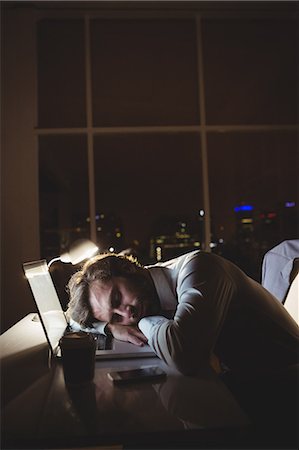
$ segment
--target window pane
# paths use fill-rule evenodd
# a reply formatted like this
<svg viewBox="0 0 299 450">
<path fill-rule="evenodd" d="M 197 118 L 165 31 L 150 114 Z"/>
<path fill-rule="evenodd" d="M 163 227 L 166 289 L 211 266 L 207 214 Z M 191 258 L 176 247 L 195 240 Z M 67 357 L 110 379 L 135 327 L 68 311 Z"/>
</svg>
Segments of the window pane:
<svg viewBox="0 0 299 450">
<path fill-rule="evenodd" d="M 84 22 L 81 20 L 41 20 L 38 25 L 38 109 L 38 119 L 39 127 L 76 127 L 85 126 L 86 122 L 85 105 L 85 72 L 84 49 Z"/>
<path fill-rule="evenodd" d="M 296 133 L 284 132 L 273 132 L 269 133 L 240 134 L 236 133 L 212 134 L 208 136 L 209 150 L 209 169 L 212 216 L 217 236 L 225 241 L 222 250 L 226 256 L 232 259 L 253 276 L 259 279 L 261 258 L 266 251 L 285 239 L 298 238 L 298 154 Z"/>
<path fill-rule="evenodd" d="M 87 220 L 89 215 L 87 162 L 86 137 L 81 134 L 76 136 L 43 136 L 39 138 L 39 165 L 40 219 L 41 245 L 41 257 L 48 258 L 58 256 L 69 247 L 72 242 L 80 238 L 88 238 L 90 234 L 89 227 Z"/>
<path fill-rule="evenodd" d="M 93 20 L 91 29 L 93 109 L 94 126 L 112 126 L 196 124 L 199 122 L 197 82 L 196 49 L 196 40 L 195 21 L 189 20 Z"/>
<path fill-rule="evenodd" d="M 118 251 L 128 247 L 134 247 L 140 258 L 147 262 L 151 259 L 157 259 L 156 246 L 160 246 L 161 260 L 185 252 L 197 246 L 201 228 L 198 212 L 202 207 L 201 186 L 201 165 L 199 136 L 195 134 L 141 135 L 97 136 L 95 140 L 96 207 L 98 214 L 98 243 L 101 248 L 115 247 Z M 160 237 L 160 242 L 152 242 L 152 248 L 150 244 L 151 239 Z M 115 236 L 120 232 L 119 241 Z"/>
<path fill-rule="evenodd" d="M 226 19 L 225 21 L 215 20 L 204 20 L 203 25 L 203 37 L 207 124 L 289 124 L 296 123 L 296 119 L 298 98 L 297 94 L 298 84 L 298 43 L 297 24 L 295 20 L 240 20 Z"/>
</svg>

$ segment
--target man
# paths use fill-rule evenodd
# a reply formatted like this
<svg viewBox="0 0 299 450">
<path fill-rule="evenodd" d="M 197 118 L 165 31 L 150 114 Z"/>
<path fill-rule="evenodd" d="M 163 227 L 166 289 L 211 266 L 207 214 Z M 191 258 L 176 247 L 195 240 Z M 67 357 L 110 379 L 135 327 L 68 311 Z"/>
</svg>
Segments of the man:
<svg viewBox="0 0 299 450">
<path fill-rule="evenodd" d="M 95 330 L 112 334 L 115 338 L 128 341 L 140 346 L 148 342 L 158 356 L 168 364 L 175 367 L 183 374 L 195 374 L 204 366 L 211 365 L 215 368 L 214 360 L 220 361 L 221 367 L 241 374 L 256 371 L 263 373 L 270 370 L 284 368 L 298 362 L 299 328 L 280 303 L 266 290 L 259 284 L 247 276 L 237 267 L 227 260 L 216 255 L 203 252 L 195 251 L 166 262 L 144 267 L 127 257 L 118 255 L 100 255 L 88 261 L 81 270 L 73 275 L 68 285 L 70 297 L 68 312 L 72 324 L 91 331 Z"/>
</svg>

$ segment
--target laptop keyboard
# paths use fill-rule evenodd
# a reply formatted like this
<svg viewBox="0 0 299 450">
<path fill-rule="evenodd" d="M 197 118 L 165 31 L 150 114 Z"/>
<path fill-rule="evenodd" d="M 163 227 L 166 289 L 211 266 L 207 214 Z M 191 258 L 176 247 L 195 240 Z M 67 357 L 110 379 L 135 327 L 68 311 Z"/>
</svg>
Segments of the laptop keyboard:
<svg viewBox="0 0 299 450">
<path fill-rule="evenodd" d="M 112 349 L 112 343 L 113 339 L 112 336 L 108 336 L 101 334 L 96 334 L 97 348 L 97 350 L 108 350 Z"/>
</svg>

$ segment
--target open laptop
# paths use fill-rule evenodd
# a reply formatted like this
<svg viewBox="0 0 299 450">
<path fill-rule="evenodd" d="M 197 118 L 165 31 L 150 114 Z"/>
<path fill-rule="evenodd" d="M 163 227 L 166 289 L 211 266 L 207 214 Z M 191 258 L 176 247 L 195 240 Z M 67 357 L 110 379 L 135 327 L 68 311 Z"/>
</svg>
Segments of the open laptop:
<svg viewBox="0 0 299 450">
<path fill-rule="evenodd" d="M 52 355 L 60 357 L 59 339 L 67 332 L 72 331 L 58 297 L 53 281 L 49 272 L 46 260 L 40 260 L 38 261 L 28 262 L 23 264 L 23 269 L 30 286 L 37 309 L 39 317 L 45 333 Z M 156 356 L 152 349 L 147 345 L 140 347 L 130 343 L 121 341 L 102 335 L 96 335 L 97 343 L 96 357 L 103 359 L 112 359 L 150 357 Z"/>
</svg>

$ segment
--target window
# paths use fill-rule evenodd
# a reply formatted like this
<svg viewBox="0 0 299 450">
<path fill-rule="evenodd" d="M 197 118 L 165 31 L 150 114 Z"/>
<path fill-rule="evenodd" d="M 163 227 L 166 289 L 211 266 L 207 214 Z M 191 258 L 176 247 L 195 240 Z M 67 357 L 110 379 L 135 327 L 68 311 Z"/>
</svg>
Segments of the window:
<svg viewBox="0 0 299 450">
<path fill-rule="evenodd" d="M 298 224 L 298 192 L 296 188 L 296 169 L 298 162 L 296 133 L 297 63 L 296 23 L 291 19 L 237 17 L 217 18 L 202 17 L 194 11 L 182 18 L 152 13 L 150 17 L 135 18 L 92 15 L 84 18 L 42 19 L 37 26 L 38 52 L 38 95 L 40 179 L 41 249 L 42 257 L 55 256 L 75 238 L 90 236 L 104 250 L 128 250 L 136 253 L 144 263 L 165 259 L 195 248 L 206 248 L 207 238 L 212 250 L 232 259 L 253 277 L 258 278 L 261 256 L 272 246 L 285 239 L 294 238 Z M 253 207 L 251 214 L 242 212 L 245 206 Z M 237 255 L 234 247 L 242 249 Z"/>
<path fill-rule="evenodd" d="M 297 116 L 297 89 L 298 83 L 297 60 L 297 33 L 295 21 L 277 20 L 238 19 L 216 20 L 203 20 L 203 46 L 206 94 L 206 107 L 207 123 L 211 125 L 267 125 L 295 124 Z"/>
<path fill-rule="evenodd" d="M 172 125 L 199 124 L 197 77 L 196 38 L 196 28 L 194 20 L 92 20 L 91 25 L 92 94 L 94 126 L 99 127 L 111 126 Z"/>
<path fill-rule="evenodd" d="M 161 256 L 172 255 L 181 248 L 185 249 L 190 247 L 189 239 L 193 238 L 195 242 L 199 240 L 199 221 L 198 212 L 202 208 L 201 187 L 201 172 L 200 143 L 199 134 L 174 133 L 168 134 L 151 133 L 138 135 L 95 136 L 95 174 L 96 206 L 98 215 L 103 214 L 107 217 L 118 217 L 115 226 L 111 226 L 109 240 L 103 224 L 97 227 L 98 244 L 108 250 L 110 245 L 118 251 L 127 247 L 134 248 L 145 261 L 149 256 L 156 257 L 156 247 L 160 247 Z M 176 236 L 176 242 L 169 241 Z M 114 239 L 118 235 L 120 239 Z"/>
<path fill-rule="evenodd" d="M 208 140 L 209 156 L 209 173 L 211 200 L 211 214 L 217 238 L 221 240 L 222 244 L 218 246 L 219 252 L 236 263 L 252 276 L 258 279 L 262 258 L 265 252 L 283 239 L 295 238 L 297 234 L 297 212 L 296 208 L 297 196 L 298 151 L 297 142 L 297 136 L 295 132 L 272 131 L 255 133 L 211 133 Z"/>
<path fill-rule="evenodd" d="M 90 229 L 88 193 L 88 176 L 86 144 L 86 135 L 51 135 L 49 136 L 40 136 L 39 141 L 40 206 L 40 231 L 42 255 L 46 257 L 57 255 L 66 250 L 73 241 L 80 238 L 90 238 Z"/>
<path fill-rule="evenodd" d="M 43 20 L 39 22 L 37 30 L 38 40 L 38 122 L 40 128 L 53 128 L 82 127 L 86 126 L 86 105 L 85 82 L 84 20 Z"/>
</svg>

